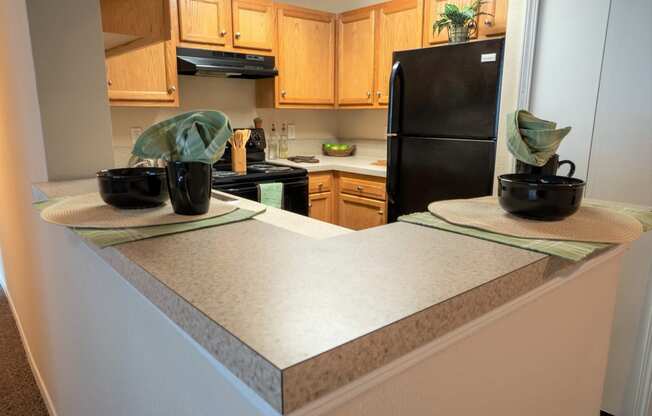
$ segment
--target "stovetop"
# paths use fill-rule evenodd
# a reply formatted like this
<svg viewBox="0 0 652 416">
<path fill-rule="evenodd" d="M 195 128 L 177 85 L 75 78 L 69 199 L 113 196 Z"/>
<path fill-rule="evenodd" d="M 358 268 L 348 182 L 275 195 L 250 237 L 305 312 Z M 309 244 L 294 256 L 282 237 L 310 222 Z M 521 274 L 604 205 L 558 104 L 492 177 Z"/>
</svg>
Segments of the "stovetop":
<svg viewBox="0 0 652 416">
<path fill-rule="evenodd" d="M 239 174 L 230 170 L 230 166 L 219 165 L 215 165 L 212 182 L 213 186 L 217 186 L 247 182 L 255 182 L 292 179 L 298 178 L 307 177 L 307 172 L 305 169 L 280 165 L 267 162 L 256 162 L 248 164 L 246 174 Z"/>
</svg>

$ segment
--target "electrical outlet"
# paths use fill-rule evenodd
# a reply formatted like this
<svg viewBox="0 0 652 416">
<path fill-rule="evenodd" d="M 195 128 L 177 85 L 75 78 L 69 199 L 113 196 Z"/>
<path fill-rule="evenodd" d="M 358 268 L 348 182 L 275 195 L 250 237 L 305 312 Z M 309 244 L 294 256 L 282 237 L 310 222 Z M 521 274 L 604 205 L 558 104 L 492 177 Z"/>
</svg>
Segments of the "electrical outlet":
<svg viewBox="0 0 652 416">
<path fill-rule="evenodd" d="M 143 132 L 143 131 L 142 127 L 133 127 L 131 128 L 130 129 L 130 135 L 132 143 L 134 146 L 137 140 Z"/>
<path fill-rule="evenodd" d="M 296 139 L 296 128 L 295 124 L 289 124 L 288 123 L 287 128 L 288 139 Z"/>
</svg>

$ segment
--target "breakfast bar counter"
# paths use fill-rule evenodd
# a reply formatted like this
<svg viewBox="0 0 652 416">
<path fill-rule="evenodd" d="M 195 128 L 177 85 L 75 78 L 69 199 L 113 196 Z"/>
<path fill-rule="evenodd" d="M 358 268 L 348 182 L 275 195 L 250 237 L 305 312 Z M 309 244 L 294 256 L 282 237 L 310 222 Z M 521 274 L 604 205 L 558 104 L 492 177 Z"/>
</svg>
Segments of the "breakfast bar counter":
<svg viewBox="0 0 652 416">
<path fill-rule="evenodd" d="M 599 404 L 621 248 L 607 250 L 582 263 L 575 264 L 542 254 L 402 222 L 357 232 L 271 208 L 253 220 L 102 248 L 86 245 L 122 277 L 232 375 L 239 392 L 232 397 L 245 403 L 239 412 L 214 414 L 320 414 L 337 415 L 370 414 L 469 414 L 477 408 L 509 409 L 505 414 L 532 414 L 531 405 L 549 394 L 561 394 L 571 379 L 576 385 L 574 400 L 563 396 L 564 410 L 583 411 Z M 51 198 L 94 191 L 94 180 L 35 184 L 35 198 Z M 65 228 L 43 223 L 44 227 L 77 239 Z M 494 377 L 506 392 L 502 392 L 489 381 Z M 242 200 L 241 207 L 256 203 Z M 249 388 L 255 395 L 241 393 Z M 426 386 L 440 386 L 440 391 Z"/>
</svg>

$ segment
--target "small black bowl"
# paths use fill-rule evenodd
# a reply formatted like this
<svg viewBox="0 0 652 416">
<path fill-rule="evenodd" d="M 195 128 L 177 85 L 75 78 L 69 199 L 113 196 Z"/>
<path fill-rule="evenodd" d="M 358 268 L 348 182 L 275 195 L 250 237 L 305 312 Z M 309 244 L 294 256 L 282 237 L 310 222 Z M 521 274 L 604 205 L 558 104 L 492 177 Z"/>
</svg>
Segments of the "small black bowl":
<svg viewBox="0 0 652 416">
<path fill-rule="evenodd" d="M 99 192 L 103 200 L 108 204 L 117 208 L 126 209 L 135 209 L 150 208 L 162 205 L 169 197 L 167 185 L 167 178 L 165 168 L 152 167 L 137 167 L 135 168 L 127 168 L 103 170 L 97 173 Z"/>
<path fill-rule="evenodd" d="M 559 176 L 550 176 L 531 174 L 506 174 L 498 177 L 499 188 L 498 193 L 500 205 L 506 211 L 517 216 L 530 219 L 551 221 L 560 220 L 573 214 L 579 209 L 583 197 L 585 182 L 575 178 Z"/>
</svg>

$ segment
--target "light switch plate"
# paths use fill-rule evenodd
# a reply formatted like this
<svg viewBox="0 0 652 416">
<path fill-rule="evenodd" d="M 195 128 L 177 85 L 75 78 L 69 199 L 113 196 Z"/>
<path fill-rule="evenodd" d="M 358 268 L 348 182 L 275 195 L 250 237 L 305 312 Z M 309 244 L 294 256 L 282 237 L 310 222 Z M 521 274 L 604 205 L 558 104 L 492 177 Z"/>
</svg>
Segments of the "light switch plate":
<svg viewBox="0 0 652 416">
<path fill-rule="evenodd" d="M 296 139 L 296 126 L 293 124 L 289 124 L 288 123 L 287 128 L 288 139 Z"/>
<path fill-rule="evenodd" d="M 143 131 L 142 127 L 134 127 L 130 128 L 130 134 L 132 145 L 135 145 L 136 142 L 140 135 L 141 135 Z"/>
</svg>

